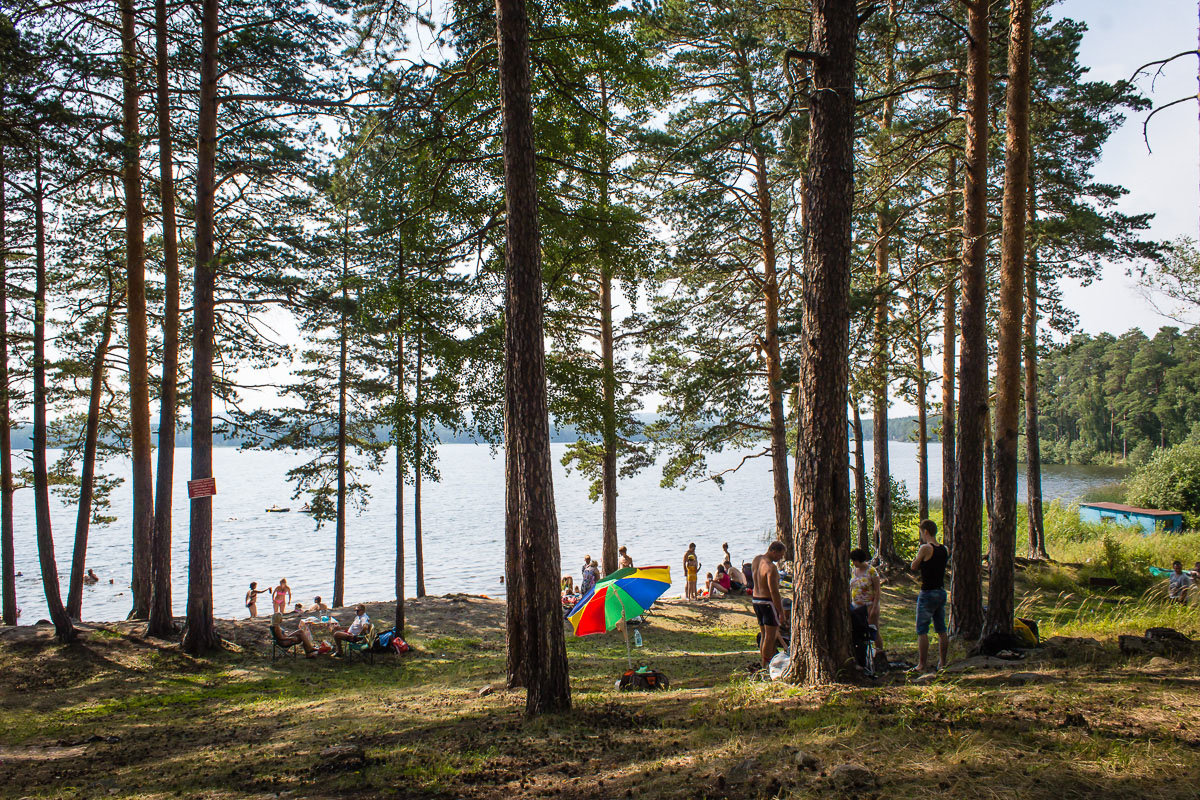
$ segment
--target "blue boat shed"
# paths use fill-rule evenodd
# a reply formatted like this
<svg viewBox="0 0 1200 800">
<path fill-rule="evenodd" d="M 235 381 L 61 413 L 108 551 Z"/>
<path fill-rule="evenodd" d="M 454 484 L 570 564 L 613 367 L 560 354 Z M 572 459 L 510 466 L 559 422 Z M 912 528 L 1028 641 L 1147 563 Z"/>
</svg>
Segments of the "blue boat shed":
<svg viewBox="0 0 1200 800">
<path fill-rule="evenodd" d="M 1183 528 L 1183 512 L 1140 508 L 1110 502 L 1080 503 L 1079 510 L 1080 517 L 1084 522 L 1107 523 L 1123 526 L 1140 528 L 1145 535 L 1158 531 L 1171 532 L 1181 532 Z"/>
</svg>

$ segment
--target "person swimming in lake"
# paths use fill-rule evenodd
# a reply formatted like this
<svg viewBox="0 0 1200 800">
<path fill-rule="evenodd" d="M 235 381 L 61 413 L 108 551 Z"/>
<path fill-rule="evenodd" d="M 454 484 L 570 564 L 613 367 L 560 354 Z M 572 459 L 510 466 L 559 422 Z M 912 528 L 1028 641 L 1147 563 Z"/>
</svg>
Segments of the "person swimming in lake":
<svg viewBox="0 0 1200 800">
<path fill-rule="evenodd" d="M 273 612 L 278 613 L 285 613 L 287 604 L 291 602 L 291 592 L 290 588 L 287 584 L 286 578 L 281 578 L 279 584 L 272 589 Z"/>
<path fill-rule="evenodd" d="M 269 589 L 257 590 L 257 582 L 250 582 L 249 589 L 245 597 L 245 606 L 248 610 L 250 614 L 250 618 L 257 618 L 257 595 L 262 594 L 271 593 Z"/>
<path fill-rule="evenodd" d="M 87 572 L 83 579 L 84 584 L 94 584 L 99 582 L 99 577 L 92 568 L 88 568 Z"/>
</svg>

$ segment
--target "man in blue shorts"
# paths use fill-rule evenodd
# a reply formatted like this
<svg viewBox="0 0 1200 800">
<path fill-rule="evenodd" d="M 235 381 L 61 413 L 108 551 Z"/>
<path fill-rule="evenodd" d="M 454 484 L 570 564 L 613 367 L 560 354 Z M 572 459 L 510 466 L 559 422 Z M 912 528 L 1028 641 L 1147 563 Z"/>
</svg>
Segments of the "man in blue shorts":
<svg viewBox="0 0 1200 800">
<path fill-rule="evenodd" d="M 948 548 L 937 541 L 937 525 L 931 520 L 925 519 L 919 525 L 920 547 L 911 565 L 913 572 L 919 571 L 921 576 L 921 590 L 918 596 L 916 611 L 916 631 L 918 635 L 919 661 L 915 671 L 921 674 L 928 672 L 928 652 L 929 646 L 928 633 L 931 622 L 939 640 L 939 651 L 938 670 L 943 669 L 946 665 L 948 650 L 948 641 L 945 614 L 947 595 L 945 588 L 945 572 L 949 557 Z"/>
</svg>

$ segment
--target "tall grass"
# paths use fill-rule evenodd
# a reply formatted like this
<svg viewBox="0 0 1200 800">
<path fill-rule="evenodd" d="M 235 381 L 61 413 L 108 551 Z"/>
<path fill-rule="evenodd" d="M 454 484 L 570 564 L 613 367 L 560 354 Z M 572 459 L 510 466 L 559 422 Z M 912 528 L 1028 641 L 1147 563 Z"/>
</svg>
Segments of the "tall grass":
<svg viewBox="0 0 1200 800">
<path fill-rule="evenodd" d="M 1055 500 L 1045 511 L 1046 544 L 1051 556 L 1057 561 L 1082 564 L 1077 575 L 1082 582 L 1093 576 L 1115 578 L 1125 591 L 1140 592 L 1163 581 L 1149 574 L 1149 566 L 1169 568 L 1173 561 L 1180 560 L 1189 568 L 1200 559 L 1200 532 L 1144 534 L 1139 528 L 1118 526 L 1110 523 L 1090 523 L 1080 519 L 1076 505 L 1067 506 Z M 1034 579 L 1045 588 L 1051 588 L 1063 578 L 1050 569 Z"/>
</svg>

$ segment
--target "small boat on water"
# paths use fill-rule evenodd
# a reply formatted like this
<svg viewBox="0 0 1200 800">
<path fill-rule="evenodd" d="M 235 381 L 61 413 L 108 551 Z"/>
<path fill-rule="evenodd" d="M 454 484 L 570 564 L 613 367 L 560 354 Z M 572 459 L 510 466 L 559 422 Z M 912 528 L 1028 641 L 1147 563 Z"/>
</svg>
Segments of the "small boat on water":
<svg viewBox="0 0 1200 800">
<path fill-rule="evenodd" d="M 314 509 L 310 505 L 306 503 L 303 507 L 299 509 L 299 513 L 313 513 Z"/>
<path fill-rule="evenodd" d="M 279 513 L 290 512 L 290 507 L 279 507 L 274 505 L 271 507 L 264 510 L 268 513 Z"/>
</svg>

